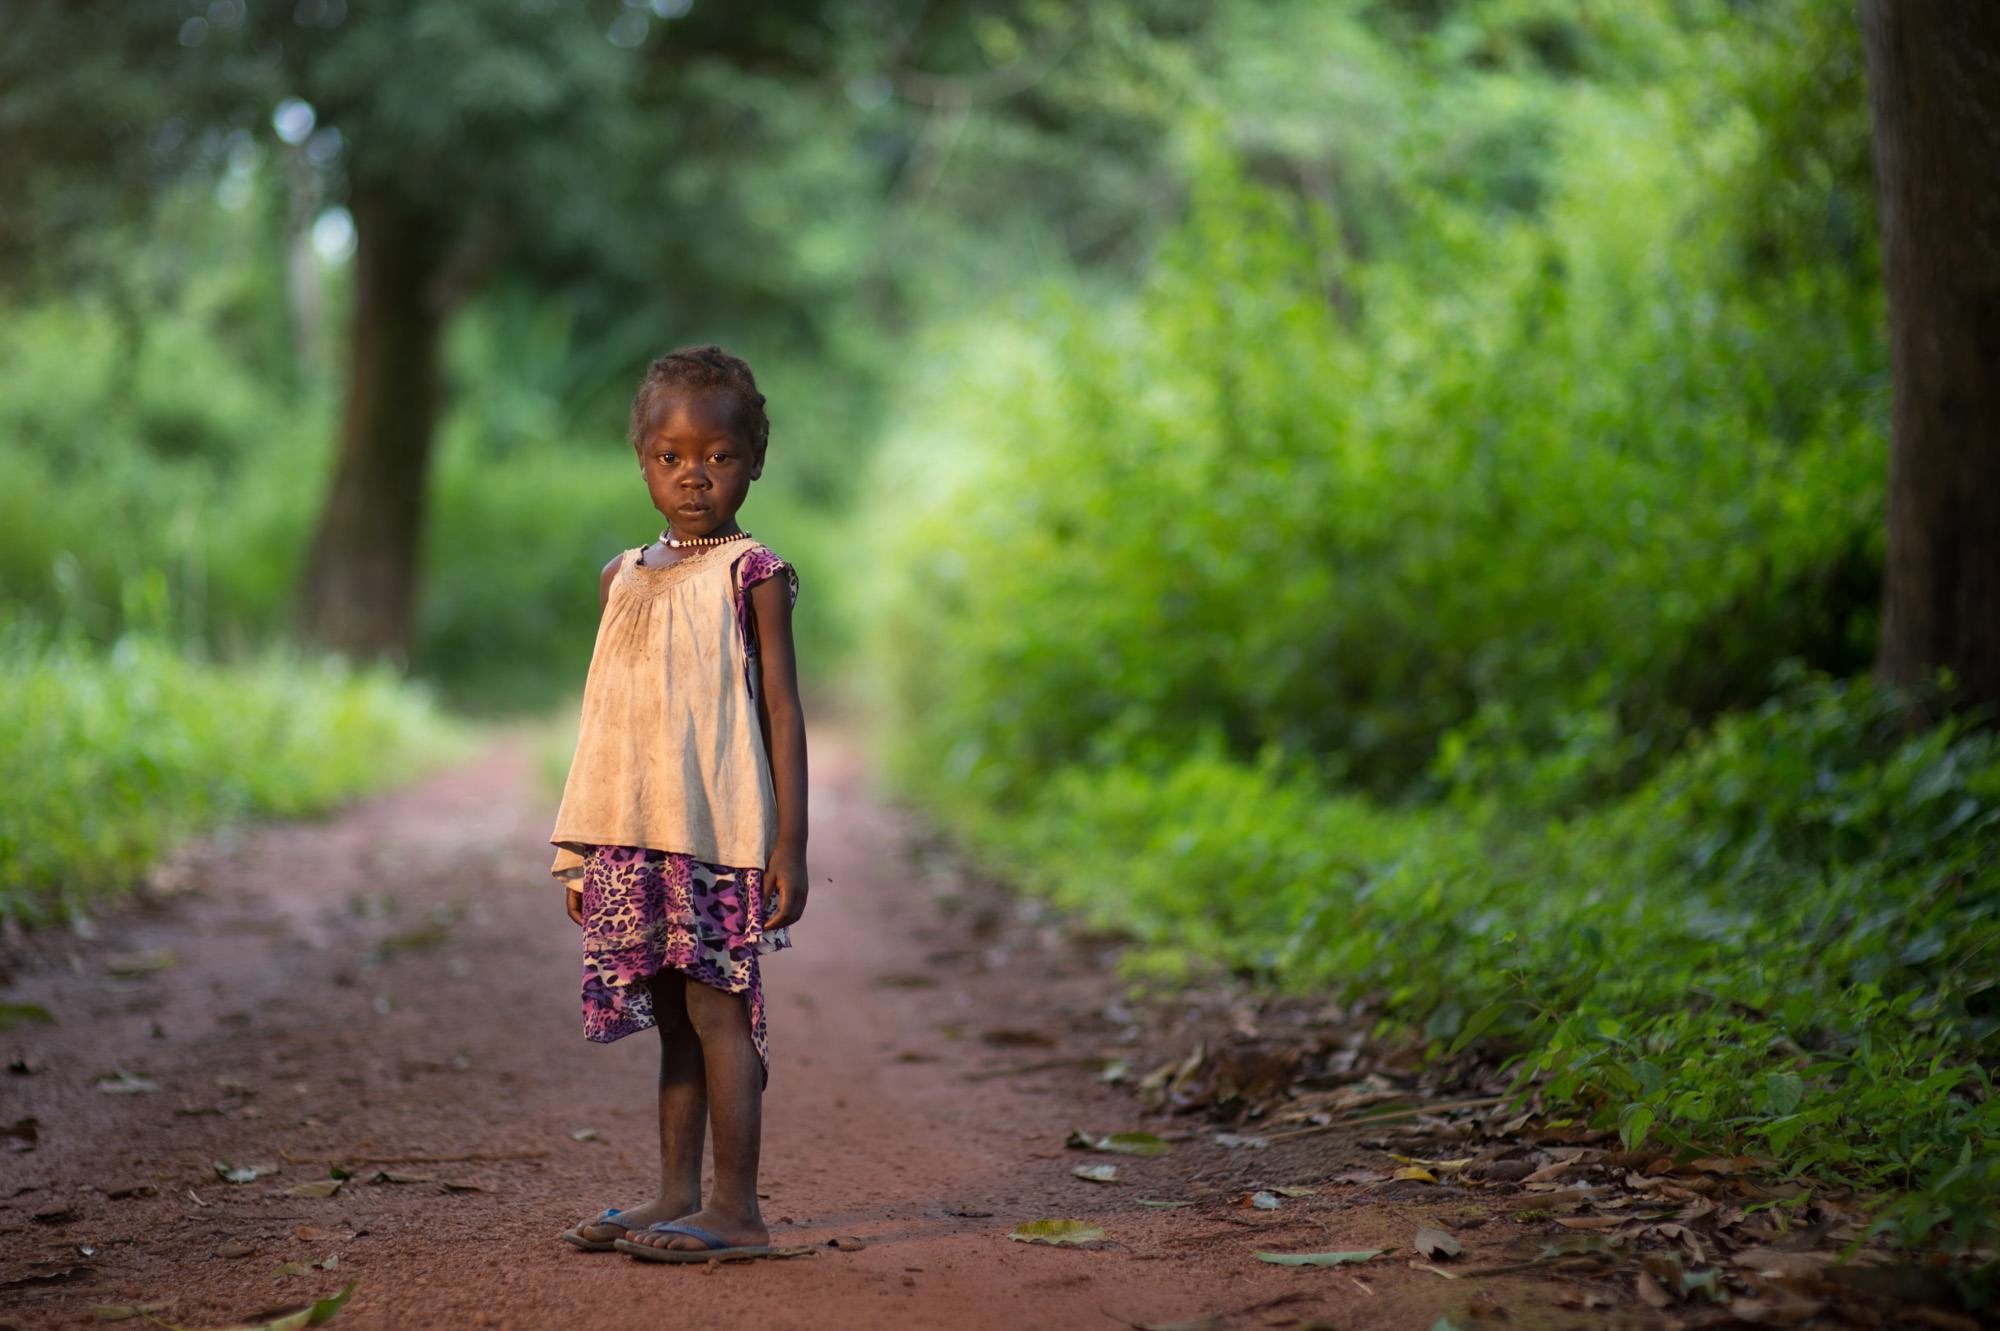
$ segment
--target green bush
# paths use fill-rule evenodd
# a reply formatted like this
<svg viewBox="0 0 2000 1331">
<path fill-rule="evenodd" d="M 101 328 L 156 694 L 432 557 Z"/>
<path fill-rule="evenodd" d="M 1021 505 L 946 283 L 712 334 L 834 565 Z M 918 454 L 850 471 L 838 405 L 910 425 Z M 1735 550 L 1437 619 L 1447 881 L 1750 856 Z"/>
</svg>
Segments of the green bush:
<svg viewBox="0 0 2000 1331">
<path fill-rule="evenodd" d="M 883 590 L 885 688 L 912 716 L 901 743 L 915 768 L 947 752 L 986 797 L 1009 801 L 1049 765 L 1179 751 L 1212 726 L 1239 760 L 1271 743 L 1382 796 L 1426 798 L 1440 735 L 1464 724 L 1538 750 L 1595 712 L 1631 738 L 1629 761 L 1584 776 L 1588 796 L 1628 787 L 1698 719 L 1766 696 L 1774 663 L 1792 655 L 1839 674 L 1866 663 L 1879 588 L 1885 356 L 1873 252 L 1844 265 L 1796 240 L 1747 242 L 1742 197 L 1767 186 L 1767 144 L 1755 119 L 1703 82 L 1676 94 L 1567 85 L 1538 94 L 1562 128 L 1542 205 L 1530 216 L 1410 185 L 1396 249 L 1351 257 L 1339 219 L 1257 179 L 1206 120 L 1190 131 L 1193 199 L 1140 294 L 1127 304 L 1053 285 L 1019 328 L 993 316 L 941 334 L 918 379 L 950 383 L 951 393 L 913 393 L 909 417 L 882 449 L 876 527 L 899 535 L 896 584 Z M 1849 182 L 1820 180 L 1815 200 L 1844 196 Z"/>
<path fill-rule="evenodd" d="M 220 823 L 256 815 L 293 816 L 326 810 L 359 793 L 383 788 L 467 751 L 462 732 L 435 712 L 424 688 L 399 680 L 384 668 L 352 669 L 339 660 L 273 646 L 241 661 L 218 665 L 191 658 L 158 633 L 133 631 L 104 653 L 72 639 L 51 638 L 17 615 L 0 625 L 0 817 L 0 916 L 36 925 L 74 917 L 134 886 L 173 844 Z"/>
<path fill-rule="evenodd" d="M 878 466 L 871 526 L 897 540 L 868 622 L 889 776 L 995 870 L 1138 940 L 1131 972 L 1176 979 L 1204 966 L 1360 999 L 1438 1058 L 1479 1041 L 1546 1110 L 1674 1148 L 1749 1150 L 1801 1175 L 1886 1191 L 1881 1220 L 1907 1242 L 1981 1243 L 1996 1233 L 1993 946 L 2000 931 L 2000 756 L 1992 733 L 1958 721 L 1906 737 L 1897 699 L 1866 682 L 1880 591 L 1887 373 L 1857 36 L 1850 15 L 1800 0 L 1731 16 L 1712 5 L 1623 5 L 1586 24 L 1540 3 L 1461 4 L 1330 19 L 1314 30 L 1343 89 L 1425 89 L 1386 109 L 1361 104 L 1324 156 L 1200 103 L 1185 138 L 1189 206 L 1134 297 L 1053 279 L 1030 309 L 933 330 Z M 1332 161 L 1340 189 L 1293 188 Z"/>
<path fill-rule="evenodd" d="M 1190 755 L 1165 772 L 1074 766 L 1056 771 L 1018 812 L 1000 813 L 973 800 L 952 808 L 953 820 L 983 864 L 1139 941 L 1131 973 L 1172 978 L 1223 967 L 1288 990 L 1324 990 L 1374 1004 L 1392 1032 L 1444 1053 L 1476 1038 L 1512 1053 L 1518 1086 L 1639 1143 L 1770 1155 L 1790 1174 L 1920 1195 L 1890 1217 L 1915 1242 L 1935 1205 L 1972 1216 L 1993 1166 L 2000 1114 L 1986 1070 L 2000 1053 L 2000 991 L 1990 959 L 2000 941 L 2000 735 L 1956 720 L 1905 739 L 1896 694 L 1865 682 L 1803 677 L 1757 710 L 1722 717 L 1623 799 L 1539 820 L 1499 801 L 1458 809 L 1392 810 L 1285 775 L 1273 756 L 1249 766 L 1214 751 Z"/>
</svg>

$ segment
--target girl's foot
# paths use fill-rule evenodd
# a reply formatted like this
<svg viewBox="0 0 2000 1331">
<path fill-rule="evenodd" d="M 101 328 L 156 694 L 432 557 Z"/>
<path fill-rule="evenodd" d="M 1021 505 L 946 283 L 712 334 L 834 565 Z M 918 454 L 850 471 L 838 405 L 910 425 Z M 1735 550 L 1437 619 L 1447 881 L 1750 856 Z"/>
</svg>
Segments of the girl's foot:
<svg viewBox="0 0 2000 1331">
<path fill-rule="evenodd" d="M 707 1231 L 725 1240 L 732 1246 L 762 1246 L 769 1242 L 769 1230 L 760 1220 L 706 1208 L 690 1214 L 662 1218 L 677 1220 Z M 624 1237 L 630 1241 L 659 1247 L 698 1251 L 706 1250 L 707 1246 L 691 1235 L 650 1231 L 641 1223 L 635 1222 L 632 1231 Z"/>
<path fill-rule="evenodd" d="M 657 1198 L 641 1206 L 622 1211 L 609 1223 L 584 1223 L 576 1226 L 576 1233 L 594 1242 L 608 1242 L 620 1237 L 634 1238 L 649 1225 L 658 1221 L 684 1219 L 699 1203 Z"/>
</svg>

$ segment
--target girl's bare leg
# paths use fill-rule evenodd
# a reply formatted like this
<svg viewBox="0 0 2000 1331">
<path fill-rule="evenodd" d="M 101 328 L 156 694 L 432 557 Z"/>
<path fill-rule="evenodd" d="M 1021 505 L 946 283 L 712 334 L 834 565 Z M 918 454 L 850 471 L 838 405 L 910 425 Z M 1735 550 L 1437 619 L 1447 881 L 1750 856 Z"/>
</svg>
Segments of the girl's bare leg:
<svg viewBox="0 0 2000 1331">
<path fill-rule="evenodd" d="M 680 1219 L 700 1206 L 700 1178 L 706 1126 L 707 1102 L 702 1047 L 687 1012 L 685 990 L 707 986 L 687 984 L 681 972 L 665 966 L 648 980 L 661 1046 L 658 1095 L 661 1166 L 660 1192 L 654 1201 L 622 1211 L 617 1220 L 632 1232 L 601 1226 L 581 1225 L 579 1232 L 592 1239 L 637 1238 L 647 1225 L 659 1220 Z"/>
<path fill-rule="evenodd" d="M 702 1046 L 689 1015 L 686 994 L 706 986 L 688 983 L 682 972 L 666 967 L 653 977 L 654 1007 L 662 1038 L 659 1084 L 659 1111 L 662 1166 L 660 1203 L 669 1210 L 658 1218 L 679 1218 L 698 1207 L 708 1104 Z M 662 1014 L 671 1014 L 671 1023 Z"/>
<path fill-rule="evenodd" d="M 751 1037 L 748 994 L 730 993 L 696 981 L 685 984 L 685 1008 L 700 1042 L 716 1156 L 715 1184 L 707 1207 L 679 1218 L 717 1235 L 735 1245 L 760 1245 L 769 1241 L 768 1229 L 761 1217 L 756 1190 L 761 1136 L 762 1067 Z M 631 1239 L 682 1249 L 700 1249 L 706 1246 L 689 1235 L 634 1234 Z"/>
</svg>

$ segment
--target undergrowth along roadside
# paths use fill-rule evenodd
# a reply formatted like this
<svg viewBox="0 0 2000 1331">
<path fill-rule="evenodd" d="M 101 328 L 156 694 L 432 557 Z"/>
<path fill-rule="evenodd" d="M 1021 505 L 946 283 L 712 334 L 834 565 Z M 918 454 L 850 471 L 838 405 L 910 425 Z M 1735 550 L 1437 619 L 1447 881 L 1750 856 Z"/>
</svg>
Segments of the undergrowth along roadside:
<svg viewBox="0 0 2000 1331">
<path fill-rule="evenodd" d="M 1218 966 L 1289 991 L 1327 991 L 1379 1010 L 1383 1038 L 1413 1037 L 1434 1057 L 1484 1048 L 1550 1113 L 1617 1130 L 1628 1146 L 1770 1158 L 1784 1177 L 1876 1194 L 1876 1229 L 1909 1246 L 1935 1241 L 1959 1250 L 2000 1237 L 1991 1199 L 2000 1182 L 2000 1110 L 1990 1074 L 2000 1046 L 2000 736 L 1964 717 L 1906 737 L 1893 689 L 1800 671 L 1765 706 L 1714 721 L 1629 796 L 1576 813 L 1531 819 L 1489 797 L 1405 810 L 1323 790 L 1283 770 L 1274 750 L 1254 765 L 1201 751 L 1167 768 L 1065 766 L 1018 808 L 921 789 L 908 791 L 957 834 L 980 866 L 1136 940 L 1127 973 L 1173 981 Z"/>
<path fill-rule="evenodd" d="M 222 823 L 248 816 L 295 816 L 327 809 L 357 795 L 392 785 L 466 752 L 468 734 L 436 709 L 428 690 L 381 666 L 362 667 L 276 643 L 229 664 L 201 661 L 154 632 L 128 632 L 108 652 L 44 633 L 23 618 L 0 625 L 0 846 L 0 918 L 38 926 L 77 918 L 131 889 L 177 842 Z"/>
</svg>

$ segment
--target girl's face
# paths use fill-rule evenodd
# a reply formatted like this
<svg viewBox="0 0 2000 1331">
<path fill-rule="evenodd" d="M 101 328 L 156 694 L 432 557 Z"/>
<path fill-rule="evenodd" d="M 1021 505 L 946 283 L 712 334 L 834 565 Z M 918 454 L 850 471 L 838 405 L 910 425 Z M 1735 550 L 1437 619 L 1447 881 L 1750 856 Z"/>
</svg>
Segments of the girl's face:
<svg viewBox="0 0 2000 1331">
<path fill-rule="evenodd" d="M 663 404 L 648 435 L 639 446 L 640 464 L 654 507 L 667 519 L 673 535 L 682 539 L 734 531 L 734 516 L 746 497 L 751 482 L 761 474 L 762 457 L 754 457 L 736 429 L 737 404 L 730 394 L 680 395 Z"/>
</svg>

